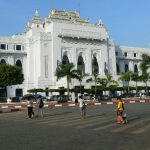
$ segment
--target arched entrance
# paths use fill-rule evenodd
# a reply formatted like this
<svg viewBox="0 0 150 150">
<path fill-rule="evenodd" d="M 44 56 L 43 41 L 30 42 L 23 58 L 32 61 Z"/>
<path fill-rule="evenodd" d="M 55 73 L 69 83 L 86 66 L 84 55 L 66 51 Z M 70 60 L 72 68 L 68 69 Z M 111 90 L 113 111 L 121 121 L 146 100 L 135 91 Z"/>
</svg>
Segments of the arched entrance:
<svg viewBox="0 0 150 150">
<path fill-rule="evenodd" d="M 7 64 L 6 63 L 5 58 L 4 60 L 3 58 L 0 62 L 1 63 Z"/>
<path fill-rule="evenodd" d="M 138 68 L 136 64 L 134 66 L 134 73 L 138 73 Z"/>
<path fill-rule="evenodd" d="M 97 60 L 97 59 L 94 55 L 92 62 L 92 73 L 99 73 L 99 66 Z"/>
<path fill-rule="evenodd" d="M 80 55 L 78 58 L 77 65 L 77 69 L 83 71 L 81 72 L 85 73 L 85 64 L 82 56 Z"/>
<path fill-rule="evenodd" d="M 16 66 L 22 68 L 22 64 L 20 60 L 17 60 L 16 62 Z"/>
<path fill-rule="evenodd" d="M 63 55 L 62 64 L 69 64 L 69 60 L 67 55 Z"/>
<path fill-rule="evenodd" d="M 128 72 L 129 70 L 128 64 L 125 64 L 125 72 Z"/>
<path fill-rule="evenodd" d="M 120 73 L 120 69 L 118 64 L 116 64 L 117 74 L 118 76 Z"/>
</svg>

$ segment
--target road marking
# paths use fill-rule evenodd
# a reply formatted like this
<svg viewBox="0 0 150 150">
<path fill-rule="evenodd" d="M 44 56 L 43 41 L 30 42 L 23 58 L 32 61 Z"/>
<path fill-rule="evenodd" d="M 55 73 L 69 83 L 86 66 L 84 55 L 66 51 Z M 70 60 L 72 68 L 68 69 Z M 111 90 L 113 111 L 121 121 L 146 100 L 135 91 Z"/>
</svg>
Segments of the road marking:
<svg viewBox="0 0 150 150">
<path fill-rule="evenodd" d="M 98 131 L 106 129 L 110 127 L 117 126 L 117 123 L 113 123 L 106 125 L 94 128 L 93 130 L 96 131 Z M 108 122 L 108 121 L 107 120 L 107 122 Z"/>
<path fill-rule="evenodd" d="M 71 126 L 80 125 L 92 122 L 94 122 L 92 121 L 96 119 L 97 121 L 100 120 L 104 119 L 105 118 L 92 117 L 93 118 L 80 119 L 78 122 L 74 121 L 71 123 L 67 123 L 66 121 L 65 125 L 61 125 L 65 127 L 67 126 Z"/>
<path fill-rule="evenodd" d="M 73 120 L 78 119 L 80 118 L 76 116 L 68 118 L 63 117 L 65 118 L 55 118 L 52 120 L 51 121 L 49 117 L 49 120 L 44 121 L 36 123 L 38 124 L 42 124 L 53 123 L 51 124 L 56 123 L 58 124 L 60 122 L 71 120 L 69 121 Z"/>
<path fill-rule="evenodd" d="M 146 132 L 148 130 L 150 130 L 150 124 L 146 125 L 142 126 L 144 127 L 139 128 L 136 130 L 131 132 L 131 133 L 136 134 L 140 134 Z"/>
<path fill-rule="evenodd" d="M 100 118 L 96 120 L 92 120 L 94 121 L 91 123 L 79 126 L 76 127 L 78 128 L 82 128 L 91 127 L 95 125 L 99 125 L 106 122 L 107 123 L 108 122 L 108 118 L 102 118 L 104 119 Z M 97 121 L 101 120 L 100 121 L 100 122 Z"/>
</svg>

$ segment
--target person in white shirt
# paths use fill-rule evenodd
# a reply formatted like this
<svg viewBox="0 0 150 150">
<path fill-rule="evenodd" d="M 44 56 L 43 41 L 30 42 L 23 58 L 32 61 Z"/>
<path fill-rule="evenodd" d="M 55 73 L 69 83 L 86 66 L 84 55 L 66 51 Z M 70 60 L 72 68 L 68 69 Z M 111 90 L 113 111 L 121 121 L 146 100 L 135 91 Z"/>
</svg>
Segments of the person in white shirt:
<svg viewBox="0 0 150 150">
<path fill-rule="evenodd" d="M 11 103 L 11 97 L 8 97 L 7 99 L 7 103 Z"/>
<path fill-rule="evenodd" d="M 81 119 L 84 119 L 86 115 L 86 107 L 85 103 L 83 99 L 83 95 L 82 95 L 80 96 L 79 97 L 79 101 L 80 113 Z"/>
</svg>

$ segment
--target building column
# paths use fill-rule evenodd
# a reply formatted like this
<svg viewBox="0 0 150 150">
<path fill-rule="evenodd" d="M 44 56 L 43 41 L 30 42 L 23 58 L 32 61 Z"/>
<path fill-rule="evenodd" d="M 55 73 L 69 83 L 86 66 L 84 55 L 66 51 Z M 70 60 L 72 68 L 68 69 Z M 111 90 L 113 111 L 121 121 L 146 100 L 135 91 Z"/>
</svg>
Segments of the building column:
<svg viewBox="0 0 150 150">
<path fill-rule="evenodd" d="M 92 74 L 92 56 L 91 49 L 87 48 L 86 51 L 86 60 L 87 60 L 85 64 L 85 72 L 89 74 Z"/>
<path fill-rule="evenodd" d="M 133 61 L 129 61 L 129 69 L 130 71 L 134 71 L 134 66 Z"/>
</svg>

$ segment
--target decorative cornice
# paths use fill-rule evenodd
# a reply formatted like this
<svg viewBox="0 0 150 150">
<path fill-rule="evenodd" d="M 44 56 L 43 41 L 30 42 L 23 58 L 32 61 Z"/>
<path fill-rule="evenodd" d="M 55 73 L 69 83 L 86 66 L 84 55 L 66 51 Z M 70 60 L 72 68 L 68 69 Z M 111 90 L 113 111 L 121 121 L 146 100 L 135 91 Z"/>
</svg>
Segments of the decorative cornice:
<svg viewBox="0 0 150 150">
<path fill-rule="evenodd" d="M 74 30 L 64 29 L 61 31 L 62 32 L 57 35 L 62 38 L 66 37 L 73 38 L 81 39 L 94 40 L 102 41 L 106 39 L 102 37 L 100 33 L 94 32 L 90 32 L 86 31 Z"/>
<path fill-rule="evenodd" d="M 80 22 L 78 23 L 82 23 L 86 24 L 90 22 L 89 21 L 87 18 L 82 19 L 84 18 L 80 18 L 80 14 L 79 13 L 75 11 L 76 12 L 70 12 L 65 10 L 59 11 L 61 10 L 52 9 L 52 12 L 51 10 L 50 14 L 46 19 L 47 21 L 58 20 L 64 21 L 67 22 L 76 23 Z"/>
</svg>

